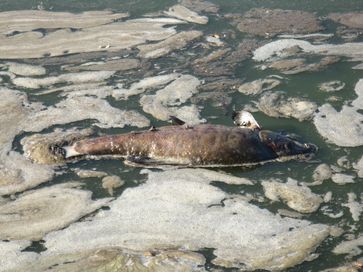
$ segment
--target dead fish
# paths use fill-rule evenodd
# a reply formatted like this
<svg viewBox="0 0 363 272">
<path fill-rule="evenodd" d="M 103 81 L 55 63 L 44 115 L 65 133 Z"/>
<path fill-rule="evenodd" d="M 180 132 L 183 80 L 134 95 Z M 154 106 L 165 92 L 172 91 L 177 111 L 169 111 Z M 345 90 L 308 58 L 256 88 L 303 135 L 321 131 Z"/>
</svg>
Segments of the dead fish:
<svg viewBox="0 0 363 272">
<path fill-rule="evenodd" d="M 174 165 L 190 167 L 219 167 L 253 165 L 276 160 L 283 161 L 293 159 L 307 160 L 317 152 L 318 148 L 315 144 L 301 142 L 282 134 L 266 130 L 251 129 L 243 127 L 230 127 L 221 125 L 201 124 L 202 125 L 189 126 L 181 125 L 160 127 L 156 129 L 80 140 L 69 146 L 53 149 L 67 159 L 89 156 L 94 157 L 104 156 L 121 157 L 125 158 L 126 162 L 143 166 Z"/>
</svg>

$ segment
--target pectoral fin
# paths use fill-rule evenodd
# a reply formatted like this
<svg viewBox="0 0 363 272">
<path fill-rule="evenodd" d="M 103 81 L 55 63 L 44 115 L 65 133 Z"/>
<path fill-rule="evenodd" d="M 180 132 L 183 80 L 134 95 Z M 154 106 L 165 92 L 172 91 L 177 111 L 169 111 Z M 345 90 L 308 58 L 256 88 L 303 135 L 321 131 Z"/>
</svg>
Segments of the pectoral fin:
<svg viewBox="0 0 363 272">
<path fill-rule="evenodd" d="M 167 161 L 157 160 L 144 156 L 146 157 L 140 156 L 127 156 L 124 161 L 125 164 L 129 166 L 137 167 L 152 168 L 156 168 L 175 167 L 184 167 L 188 165 L 184 163 L 178 163 Z"/>
<path fill-rule="evenodd" d="M 154 160 L 148 157 L 138 156 L 127 156 L 124 161 L 125 164 L 129 166 L 138 167 L 151 167 L 163 164 L 162 162 Z"/>
</svg>

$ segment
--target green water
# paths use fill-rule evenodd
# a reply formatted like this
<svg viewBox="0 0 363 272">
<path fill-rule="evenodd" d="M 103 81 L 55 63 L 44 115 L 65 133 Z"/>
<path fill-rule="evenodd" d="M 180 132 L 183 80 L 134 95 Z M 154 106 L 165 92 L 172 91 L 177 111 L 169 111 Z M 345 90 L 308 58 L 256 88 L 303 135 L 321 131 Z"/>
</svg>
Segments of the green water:
<svg viewBox="0 0 363 272">
<path fill-rule="evenodd" d="M 338 158 L 347 155 L 350 162 L 354 162 L 362 156 L 363 147 L 351 148 L 341 148 L 326 142 L 317 132 L 311 121 L 299 122 L 295 119 L 271 118 L 258 111 L 254 116 L 264 128 L 298 134 L 304 139 L 319 145 L 319 152 L 313 161 L 304 163 L 297 162 L 273 163 L 250 169 L 226 168 L 225 171 L 234 175 L 249 178 L 256 181 L 275 177 L 285 180 L 289 177 L 308 183 L 312 181 L 312 172 L 320 162 L 335 164 Z M 319 91 L 317 85 L 323 82 L 333 80 L 339 80 L 346 83 L 344 90 L 335 94 L 342 100 L 332 104 L 338 109 L 345 103 L 355 99 L 354 87 L 356 83 L 363 75 L 362 70 L 352 70 L 353 62 L 339 62 L 322 71 L 316 72 L 307 72 L 294 75 L 284 76 L 283 84 L 273 90 L 283 90 L 289 95 L 307 98 L 321 105 L 325 103 L 330 94 Z M 14 1 L 6 0 L 0 0 L 0 11 L 31 9 L 41 7 L 47 10 L 78 12 L 93 10 L 111 10 L 117 12 L 129 12 L 132 17 L 137 17 L 143 14 L 164 10 L 177 1 L 150 1 L 144 0 L 126 1 L 104 0 L 100 1 L 90 0 L 37 1 L 21 0 Z M 230 0 L 228 1 L 213 1 L 220 5 L 220 14 L 235 12 L 243 12 L 255 7 L 275 8 L 305 10 L 315 12 L 320 16 L 333 12 L 363 11 L 363 0 L 357 0 L 342 1 L 312 0 L 258 1 L 254 0 L 246 1 Z M 53 181 L 42 185 L 40 187 L 48 186 L 70 180 L 81 180 L 71 170 L 77 168 L 102 170 L 111 175 L 120 175 L 127 185 L 115 190 L 116 195 L 120 195 L 126 188 L 136 186 L 144 181 L 145 177 L 140 174 L 140 169 L 124 166 L 122 162 L 117 160 L 98 160 L 96 161 L 82 161 L 69 164 L 63 168 L 65 173 L 56 177 Z M 328 204 L 335 209 L 335 213 L 343 209 L 344 217 L 337 219 L 333 219 L 318 213 L 303 216 L 308 220 L 317 223 L 323 223 L 331 225 L 340 225 L 345 222 L 342 227 L 348 232 L 348 223 L 356 225 L 356 230 L 350 233 L 358 234 L 363 232 L 363 224 L 359 222 L 354 222 L 347 208 L 342 208 L 340 203 L 347 202 L 347 192 L 354 192 L 358 195 L 363 194 L 362 181 L 356 177 L 356 183 L 342 186 L 329 181 L 312 188 L 314 192 L 322 195 L 331 190 L 334 196 L 333 202 Z M 344 263 L 344 255 L 335 256 L 330 251 L 344 238 L 329 238 L 321 244 L 317 251 L 320 255 L 318 259 L 304 263 L 287 271 L 317 271 Z M 233 125 L 229 115 L 234 104 L 238 109 L 249 103 L 255 98 L 236 93 L 231 94 L 232 103 L 225 108 L 212 106 L 212 102 L 208 100 L 199 104 L 204 107 L 202 117 L 207 119 L 209 123 Z M 255 68 L 255 63 L 248 60 L 240 63 L 233 77 L 250 81 L 279 73 L 269 70 L 261 71 Z M 235 31 L 234 27 L 220 19 L 210 16 L 210 23 L 205 26 L 195 26 L 195 29 L 201 30 L 205 33 L 216 33 L 231 30 Z M 258 184 L 248 187 L 215 183 L 220 188 L 231 193 L 248 192 L 263 195 L 262 187 Z M 93 191 L 93 198 L 109 197 L 98 178 L 90 178 L 85 183 L 85 188 Z M 170 70 L 176 69 L 180 72 L 192 74 L 188 67 L 179 68 L 181 63 L 172 58 L 161 58 L 152 62 Z M 135 109 L 142 113 L 137 98 L 131 98 L 126 102 L 109 99 L 110 104 L 116 107 L 129 110 Z M 44 96 L 37 96 L 29 92 L 30 100 L 42 102 L 47 105 L 53 104 L 61 99 L 55 94 Z M 254 203 L 275 213 L 280 208 L 286 208 L 284 204 L 275 203 L 271 205 L 267 203 Z M 116 133 L 127 132 L 136 128 L 130 127 L 122 129 L 97 129 L 97 133 Z M 121 73 L 116 76 L 130 82 L 140 79 L 131 75 L 125 78 Z M 167 124 L 152 118 L 152 116 L 145 114 L 155 126 Z M 237 39 L 227 41 L 236 45 L 244 35 L 237 35 Z M 93 121 L 76 123 L 80 127 L 88 127 Z M 337 27 L 333 24 L 327 26 L 326 33 L 330 33 Z M 55 65 L 47 67 L 50 71 L 58 71 L 60 66 Z M 204 253 L 210 258 L 211 251 L 205 249 Z M 207 267 L 214 267 L 210 263 Z"/>
<path fill-rule="evenodd" d="M 126 0 L 101 0 L 97 1 L 93 0 L 65 0 L 61 1 L 55 0 L 46 0 L 42 1 L 32 0 L 19 0 L 15 1 L 9 0 L 2 0 L 0 4 L 1 11 L 29 9 L 34 9 L 40 6 L 47 10 L 80 12 L 88 10 L 102 10 L 107 9 L 117 11 L 126 11 L 132 14 L 142 14 L 147 12 L 160 11 L 178 1 L 162 0 L 157 1 L 153 0 L 134 0 L 130 1 Z M 223 1 L 210 1 L 219 4 L 221 8 L 221 13 L 236 12 L 243 12 L 255 7 L 275 8 L 299 10 L 305 10 L 324 15 L 331 12 L 338 12 L 361 11 L 363 8 L 363 2 L 359 0 L 306 0 L 302 1 L 298 0 L 233 0 Z"/>
</svg>

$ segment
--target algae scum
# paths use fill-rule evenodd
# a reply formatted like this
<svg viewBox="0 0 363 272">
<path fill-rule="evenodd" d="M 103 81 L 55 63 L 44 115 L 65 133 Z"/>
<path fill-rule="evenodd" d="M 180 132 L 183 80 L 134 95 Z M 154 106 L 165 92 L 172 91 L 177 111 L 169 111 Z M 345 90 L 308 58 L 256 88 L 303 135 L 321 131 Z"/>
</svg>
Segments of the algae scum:
<svg viewBox="0 0 363 272">
<path fill-rule="evenodd" d="M 0 204 L 0 271 L 324 271 L 360 271 L 363 261 L 363 188 L 363 4 L 359 1 L 304 1 L 266 1 L 109 1 L 25 1 L 15 5 L 5 1 L 0 4 Z M 319 146 L 319 151 L 313 161 L 271 163 L 256 168 L 194 169 L 145 169 L 126 166 L 119 160 L 106 159 L 65 163 L 48 151 L 51 146 L 93 136 L 120 133 L 166 125 L 171 114 L 191 124 L 206 123 L 232 125 L 232 108 L 250 110 L 263 128 L 293 134 Z"/>
</svg>

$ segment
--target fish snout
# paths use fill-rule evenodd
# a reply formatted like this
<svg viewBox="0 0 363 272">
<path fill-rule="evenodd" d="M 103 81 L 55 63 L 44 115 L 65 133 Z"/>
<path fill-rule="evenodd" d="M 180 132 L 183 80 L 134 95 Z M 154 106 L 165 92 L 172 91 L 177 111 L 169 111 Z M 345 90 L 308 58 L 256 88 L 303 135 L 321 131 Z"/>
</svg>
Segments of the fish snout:
<svg viewBox="0 0 363 272">
<path fill-rule="evenodd" d="M 305 150 L 303 153 L 304 156 L 307 160 L 312 158 L 318 151 L 318 149 L 317 145 L 310 143 L 306 143 L 304 144 Z"/>
<path fill-rule="evenodd" d="M 310 143 L 304 143 L 288 136 L 266 131 L 261 131 L 259 134 L 261 141 L 271 148 L 274 153 L 275 153 L 277 157 L 294 157 L 304 159 L 309 159 L 318 151 L 318 147 L 314 144 Z"/>
<path fill-rule="evenodd" d="M 280 157 L 287 156 L 297 156 L 295 157 L 303 160 L 312 158 L 315 155 L 318 150 L 318 148 L 315 144 L 309 143 L 302 143 L 298 141 L 290 139 L 291 138 L 286 138 L 282 143 L 275 145 L 276 151 L 275 149 L 276 154 Z"/>
</svg>

